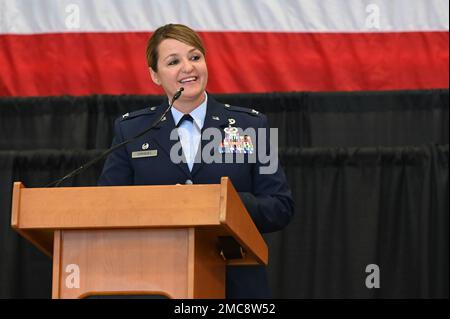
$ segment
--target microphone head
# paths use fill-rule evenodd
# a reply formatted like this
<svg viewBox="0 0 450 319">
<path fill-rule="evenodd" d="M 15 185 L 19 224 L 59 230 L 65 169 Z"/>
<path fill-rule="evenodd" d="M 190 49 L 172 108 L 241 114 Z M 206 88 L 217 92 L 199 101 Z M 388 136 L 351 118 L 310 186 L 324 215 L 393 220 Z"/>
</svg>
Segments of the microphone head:
<svg viewBox="0 0 450 319">
<path fill-rule="evenodd" d="M 182 91 L 184 91 L 184 88 L 182 87 L 180 87 L 177 91 L 173 97 L 172 101 L 172 105 L 174 101 L 178 99 L 181 95 Z"/>
</svg>

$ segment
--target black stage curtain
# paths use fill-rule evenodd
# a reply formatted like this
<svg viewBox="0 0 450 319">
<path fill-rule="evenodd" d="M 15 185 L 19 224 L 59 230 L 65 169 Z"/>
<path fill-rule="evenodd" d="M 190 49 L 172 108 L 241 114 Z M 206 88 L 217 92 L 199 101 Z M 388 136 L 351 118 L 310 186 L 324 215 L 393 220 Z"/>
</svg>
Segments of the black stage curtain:
<svg viewBox="0 0 450 319">
<path fill-rule="evenodd" d="M 448 298 L 448 242 L 448 153 L 448 90 L 429 91 L 334 93 L 304 93 L 216 96 L 221 101 L 237 105 L 253 107 L 267 114 L 272 127 L 280 128 L 280 156 L 297 203 L 295 219 L 284 231 L 265 235 L 270 251 L 269 275 L 275 298 Z M 13 180 L 22 180 L 28 188 L 42 186 L 84 163 L 109 146 L 112 136 L 112 120 L 121 114 L 147 106 L 159 104 L 161 97 L 123 96 L 91 96 L 87 97 L 69 97 L 0 99 L 0 298 L 23 297 L 49 298 L 51 294 L 51 261 L 10 229 L 10 200 Z M 68 186 L 95 185 L 103 163 L 99 164 L 64 184 Z M 377 264 L 380 270 L 380 289 L 369 289 L 365 286 L 368 264 Z"/>
<path fill-rule="evenodd" d="M 442 144 L 449 144 L 449 97 L 448 90 L 432 90 L 428 91 L 360 92 L 332 93 L 289 93 L 230 95 L 213 95 L 216 99 L 224 103 L 253 108 L 268 115 L 270 126 L 279 128 L 279 139 L 280 147 L 346 147 L 419 145 L 431 143 Z M 139 109 L 160 104 L 162 96 L 96 96 L 82 97 L 0 98 L 0 150 L 61 149 L 104 149 L 110 146 L 114 120 L 120 115 Z"/>
</svg>

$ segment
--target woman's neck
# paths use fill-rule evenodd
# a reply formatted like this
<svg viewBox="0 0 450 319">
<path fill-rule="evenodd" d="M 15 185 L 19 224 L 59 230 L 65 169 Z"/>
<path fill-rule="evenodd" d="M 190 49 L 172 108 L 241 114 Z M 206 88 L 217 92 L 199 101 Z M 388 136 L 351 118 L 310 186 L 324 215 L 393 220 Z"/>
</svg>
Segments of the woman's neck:
<svg viewBox="0 0 450 319">
<path fill-rule="evenodd" d="M 179 111 L 185 114 L 186 114 L 190 113 L 204 102 L 206 98 L 206 93 L 204 92 L 200 97 L 195 100 L 189 100 L 184 99 L 181 97 L 176 101 L 175 102 L 173 106 Z"/>
</svg>

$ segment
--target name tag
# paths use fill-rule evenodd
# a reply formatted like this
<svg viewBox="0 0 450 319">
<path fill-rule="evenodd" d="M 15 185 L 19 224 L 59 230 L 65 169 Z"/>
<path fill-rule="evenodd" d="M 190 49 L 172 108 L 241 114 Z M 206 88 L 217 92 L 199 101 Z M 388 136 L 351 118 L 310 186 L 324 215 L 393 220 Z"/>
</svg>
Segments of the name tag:
<svg viewBox="0 0 450 319">
<path fill-rule="evenodd" d="M 149 157 L 153 157 L 157 156 L 157 151 L 156 149 L 154 150 L 144 151 L 140 151 L 132 152 L 132 158 L 140 158 Z"/>
</svg>

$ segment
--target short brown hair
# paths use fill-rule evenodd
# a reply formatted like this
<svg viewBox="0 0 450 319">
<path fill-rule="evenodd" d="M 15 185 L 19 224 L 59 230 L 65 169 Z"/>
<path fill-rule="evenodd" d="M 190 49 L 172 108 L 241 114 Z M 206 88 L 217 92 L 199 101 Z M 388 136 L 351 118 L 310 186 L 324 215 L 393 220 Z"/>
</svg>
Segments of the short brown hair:
<svg viewBox="0 0 450 319">
<path fill-rule="evenodd" d="M 205 56 L 205 50 L 201 39 L 197 33 L 193 30 L 185 25 L 177 24 L 168 24 L 158 28 L 152 35 L 148 41 L 147 45 L 146 54 L 148 66 L 152 68 L 157 73 L 158 47 L 161 42 L 166 39 L 174 39 L 184 43 L 192 46 L 199 50 Z"/>
</svg>

